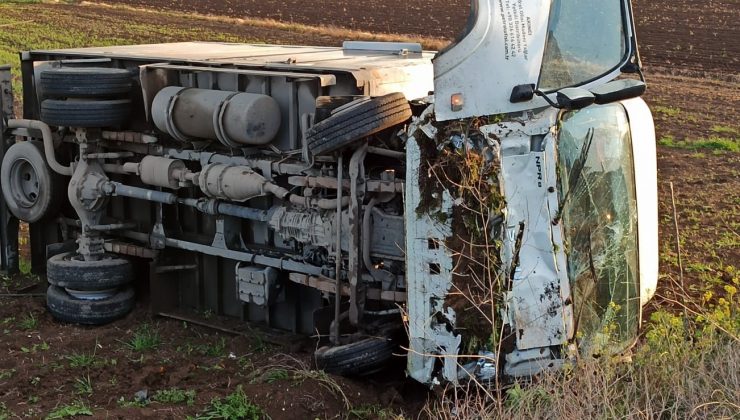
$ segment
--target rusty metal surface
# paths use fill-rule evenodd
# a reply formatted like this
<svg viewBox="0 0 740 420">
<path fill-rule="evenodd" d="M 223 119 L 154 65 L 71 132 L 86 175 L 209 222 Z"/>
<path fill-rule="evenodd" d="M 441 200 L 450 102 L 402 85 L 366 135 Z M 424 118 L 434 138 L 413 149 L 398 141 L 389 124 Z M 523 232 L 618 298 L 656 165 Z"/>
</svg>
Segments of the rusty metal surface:
<svg viewBox="0 0 740 420">
<path fill-rule="evenodd" d="M 289 273 L 289 280 L 295 283 L 314 288 L 324 292 L 333 293 L 336 291 L 335 280 L 324 277 L 310 276 L 298 273 Z M 402 303 L 407 301 L 407 293 L 403 292 L 388 291 L 384 291 L 380 289 L 368 288 L 365 292 L 368 299 Z M 350 296 L 350 288 L 348 284 L 343 284 L 341 292 L 342 296 Z"/>
<path fill-rule="evenodd" d="M 0 269 L 10 274 L 18 271 L 18 221 L 9 212 L 4 200 L 0 194 Z M 2 160 L 7 149 L 14 141 L 14 137 L 9 133 L 5 135 L 6 127 L 6 121 L 13 117 L 14 108 L 10 66 L 0 66 L 0 160 Z"/>
<path fill-rule="evenodd" d="M 152 259 L 156 258 L 158 255 L 158 251 L 135 245 L 117 241 L 109 241 L 104 244 L 104 249 L 108 252 L 127 255 L 141 258 Z"/>
<path fill-rule="evenodd" d="M 157 138 L 153 136 L 142 133 L 130 131 L 126 132 L 104 131 L 101 133 L 101 137 L 106 140 L 140 144 L 148 144 L 157 142 Z"/>
</svg>

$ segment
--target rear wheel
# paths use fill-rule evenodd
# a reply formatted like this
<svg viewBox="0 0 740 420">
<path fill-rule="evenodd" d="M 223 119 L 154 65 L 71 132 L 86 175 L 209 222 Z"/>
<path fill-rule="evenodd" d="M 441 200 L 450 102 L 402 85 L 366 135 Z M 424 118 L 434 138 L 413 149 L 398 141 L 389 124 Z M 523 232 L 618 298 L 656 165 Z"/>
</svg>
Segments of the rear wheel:
<svg viewBox="0 0 740 420">
<path fill-rule="evenodd" d="M 41 92 L 46 96 L 55 98 L 78 97 L 94 98 L 109 97 L 129 93 L 133 86 L 131 73 L 126 69 L 88 67 L 88 68 L 66 68 L 47 69 L 40 73 Z"/>
<path fill-rule="evenodd" d="M 127 259 L 121 258 L 114 254 L 105 254 L 102 259 L 95 261 L 86 261 L 78 253 L 68 252 L 52 256 L 47 263 L 47 279 L 50 284 L 64 288 L 88 291 L 97 291 L 111 289 L 131 283 L 133 274 L 131 264 Z"/>
<path fill-rule="evenodd" d="M 78 127 L 88 128 L 121 126 L 126 122 L 130 114 L 130 100 L 125 99 L 111 100 L 63 100 L 47 99 L 42 102 L 41 109 L 41 121 L 53 126 Z"/>
<path fill-rule="evenodd" d="M 353 144 L 363 138 L 408 121 L 413 115 L 408 101 L 402 93 L 394 93 L 380 97 L 360 99 L 343 106 L 336 110 L 332 115 L 316 124 L 309 129 L 306 138 L 308 148 L 312 154 L 317 155 L 330 153 Z"/>
<path fill-rule="evenodd" d="M 107 294 L 103 294 L 72 292 L 76 295 L 84 298 L 75 297 L 62 288 L 51 285 L 47 290 L 47 307 L 52 316 L 59 321 L 87 325 L 101 325 L 109 323 L 122 317 L 129 313 L 134 306 L 135 301 L 133 288 L 128 287 L 118 291 L 113 291 Z"/>
</svg>

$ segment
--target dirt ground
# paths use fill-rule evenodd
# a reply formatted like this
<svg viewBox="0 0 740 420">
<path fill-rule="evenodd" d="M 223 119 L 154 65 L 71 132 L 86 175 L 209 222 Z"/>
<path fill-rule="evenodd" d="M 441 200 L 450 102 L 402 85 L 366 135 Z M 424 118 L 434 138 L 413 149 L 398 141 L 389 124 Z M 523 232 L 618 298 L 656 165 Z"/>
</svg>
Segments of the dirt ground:
<svg viewBox="0 0 740 420">
<path fill-rule="evenodd" d="M 84 400 L 98 418 L 164 418 L 179 419 L 202 412 L 212 399 L 229 395 L 240 384 L 251 402 L 260 407 L 273 419 L 335 418 L 349 414 L 348 403 L 358 415 L 350 418 L 370 418 L 382 408 L 396 412 L 414 413 L 424 403 L 426 396 L 424 391 L 394 374 L 392 380 L 377 377 L 364 381 L 350 380 L 339 377 L 309 376 L 310 344 L 292 352 L 268 342 L 269 337 L 256 330 L 242 331 L 249 336 L 224 334 L 183 322 L 152 317 L 147 313 L 146 302 L 141 302 L 131 315 L 120 321 L 101 327 L 91 328 L 59 324 L 46 313 L 44 298 L 2 299 L 4 306 L 0 314 L 0 340 L 4 355 L 0 360 L 0 402 L 17 415 L 39 418 L 76 400 Z M 153 401 L 157 392 L 173 389 L 195 393 L 193 405 L 152 401 L 145 408 L 135 404 L 135 394 L 144 390 Z M 151 337 L 156 332 L 156 347 L 142 350 L 132 348 L 135 338 Z M 89 391 L 80 384 L 87 381 L 92 385 Z"/>
<path fill-rule="evenodd" d="M 225 334 L 191 324 L 148 315 L 145 301 L 128 317 L 103 328 L 88 328 L 58 324 L 45 313 L 43 297 L 0 297 L 0 403 L 17 416 L 41 417 L 76 400 L 84 400 L 99 418 L 181 418 L 202 412 L 213 398 L 227 396 L 240 383 L 249 399 L 266 410 L 273 419 L 330 418 L 380 418 L 392 412 L 415 419 L 428 394 L 399 375 L 383 375 L 365 380 L 305 376 L 310 360 L 310 343 L 287 350 L 268 343 L 269 337 L 255 330 L 240 330 L 243 335 Z M 646 99 L 654 110 L 658 140 L 670 138 L 690 146 L 700 140 L 722 136 L 737 140 L 740 127 L 740 84 L 737 79 L 740 66 L 740 10 L 735 0 L 637 0 L 635 5 L 639 39 L 649 84 Z M 679 281 L 670 184 L 674 187 L 681 240 L 685 281 L 690 293 L 701 293 L 700 282 L 711 276 L 720 279 L 735 275 L 740 262 L 740 171 L 740 153 L 720 150 L 662 146 L 658 148 L 661 237 L 662 286 L 653 305 L 663 305 L 675 297 L 665 285 Z M 120 4 L 239 17 L 266 17 L 312 25 L 321 24 L 375 31 L 451 38 L 464 25 L 467 1 L 417 0 L 394 2 L 383 0 L 278 1 L 119 0 Z M 241 38 L 297 44 L 335 45 L 340 41 L 330 36 L 232 26 Z M 146 389 L 150 397 L 170 388 L 196 392 L 194 404 L 154 402 L 143 408 L 133 403 L 135 393 Z M 140 22 L 152 19 L 147 13 L 86 7 L 78 11 L 110 22 L 112 32 L 124 30 L 114 22 Z M 144 334 L 143 324 L 158 334 L 157 346 L 140 352 L 129 347 L 133 339 Z M 12 293 L 40 293 L 42 288 L 28 289 L 29 279 L 3 279 L 3 290 Z M 161 18 L 162 42 L 178 38 L 166 33 L 171 21 Z M 204 38 L 221 24 L 216 20 L 203 28 Z M 76 366 L 81 354 L 93 358 L 86 366 Z M 72 5 L 43 5 L 69 11 Z M 91 383 L 92 393 L 88 394 L 85 384 Z M 330 384 L 337 383 L 343 394 Z M 356 410 L 348 411 L 346 401 Z"/>
</svg>

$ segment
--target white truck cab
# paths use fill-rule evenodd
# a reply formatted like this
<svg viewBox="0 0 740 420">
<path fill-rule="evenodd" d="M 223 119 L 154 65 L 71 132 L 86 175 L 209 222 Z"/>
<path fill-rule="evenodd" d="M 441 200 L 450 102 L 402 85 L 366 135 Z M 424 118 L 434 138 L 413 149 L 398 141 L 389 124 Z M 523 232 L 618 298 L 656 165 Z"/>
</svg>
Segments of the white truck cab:
<svg viewBox="0 0 740 420">
<path fill-rule="evenodd" d="M 586 355 L 621 352 L 636 340 L 642 306 L 654 295 L 658 276 L 657 188 L 654 127 L 649 109 L 638 96 L 644 91 L 644 83 L 619 77 L 639 70 L 630 1 L 506 0 L 477 0 L 474 5 L 467 34 L 434 58 L 435 86 L 433 104 L 411 127 L 408 144 L 406 214 L 417 219 L 406 222 L 409 340 L 408 374 L 421 382 L 454 381 L 474 376 L 487 381 L 497 374 L 512 377 L 526 376 L 560 365 L 578 351 Z M 485 175 L 445 176 L 445 164 L 492 166 Z M 465 219 L 488 234 L 476 242 L 455 240 Z M 440 196 L 431 207 L 423 195 L 431 193 Z M 477 318 L 490 327 L 487 331 L 470 318 Z M 430 188 L 428 184 L 438 182 L 439 188 Z M 470 199 L 482 200 L 484 208 Z"/>
</svg>

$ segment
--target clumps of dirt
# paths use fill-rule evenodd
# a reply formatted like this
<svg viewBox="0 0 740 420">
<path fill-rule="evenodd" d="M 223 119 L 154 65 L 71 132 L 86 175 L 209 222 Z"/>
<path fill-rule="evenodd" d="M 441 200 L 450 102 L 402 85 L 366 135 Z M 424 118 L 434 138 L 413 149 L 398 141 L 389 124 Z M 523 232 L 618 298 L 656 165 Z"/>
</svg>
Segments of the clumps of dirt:
<svg viewBox="0 0 740 420">
<path fill-rule="evenodd" d="M 448 191 L 454 201 L 451 219 L 452 234 L 444 245 L 453 254 L 453 289 L 446 299 L 446 305 L 454 310 L 457 316 L 456 329 L 462 333 L 464 341 L 462 350 L 467 354 L 475 355 L 482 348 L 497 350 L 501 323 L 498 315 L 506 283 L 500 274 L 500 232 L 505 204 L 499 178 L 500 167 L 497 141 L 483 135 L 478 128 L 500 121 L 498 116 L 494 116 L 439 123 L 434 123 L 437 131 L 436 139 L 429 139 L 421 130 L 414 134 L 420 148 L 421 161 L 419 175 L 421 198 L 416 214 L 428 214 L 440 222 L 447 222 L 448 213 L 441 211 L 443 191 Z"/>
</svg>

